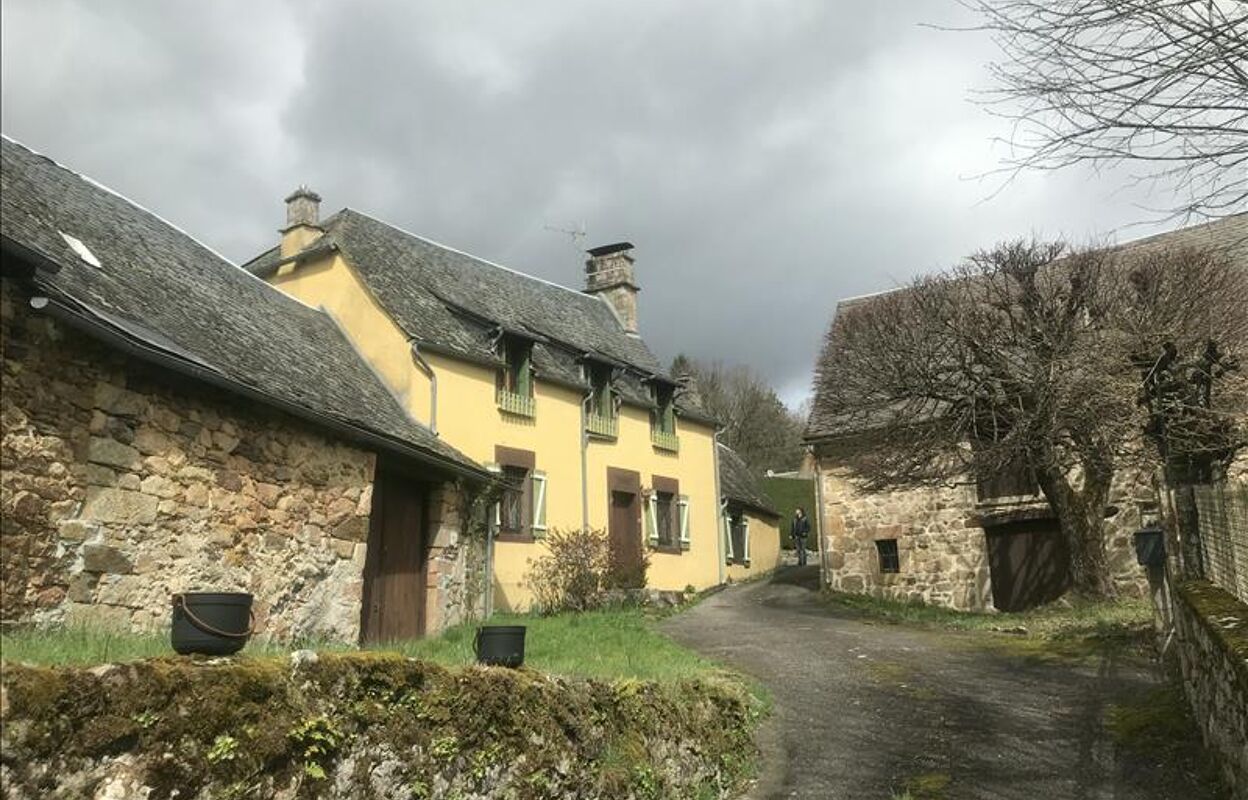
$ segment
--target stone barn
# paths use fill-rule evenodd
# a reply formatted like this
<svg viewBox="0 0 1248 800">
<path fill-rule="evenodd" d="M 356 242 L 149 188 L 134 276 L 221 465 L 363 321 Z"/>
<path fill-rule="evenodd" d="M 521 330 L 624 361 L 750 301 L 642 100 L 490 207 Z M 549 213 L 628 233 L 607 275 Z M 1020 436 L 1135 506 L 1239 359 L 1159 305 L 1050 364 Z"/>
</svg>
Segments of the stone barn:
<svg viewBox="0 0 1248 800">
<path fill-rule="evenodd" d="M 922 602 L 964 610 L 1020 610 L 1056 599 L 1070 587 L 1069 555 L 1053 514 L 1034 479 L 1020 471 L 979 480 L 972 477 L 948 487 L 869 493 L 858 488 L 846 466 L 847 456 L 857 448 L 870 447 L 870 430 L 850 427 L 831 405 L 823 387 L 818 386 L 805 438 L 815 458 L 823 584 L 834 590 L 868 594 L 887 599 Z M 1106 511 L 1107 550 L 1115 584 L 1123 593 L 1141 595 L 1146 590 L 1145 574 L 1135 561 L 1132 539 L 1134 531 L 1156 519 L 1159 501 L 1150 476 L 1129 472 L 1117 474 Z M 1125 254 L 1146 248 L 1205 247 L 1224 249 L 1248 264 L 1248 214 L 1242 214 L 1121 245 L 1118 251 Z M 885 296 L 880 294 L 840 301 L 822 360 L 836 352 L 837 322 Z"/>
<path fill-rule="evenodd" d="M 145 209 L 5 137 L 2 152 L 2 386 L 0 465 L 2 612 L 4 625 L 64 623 L 149 631 L 167 625 L 172 593 L 191 590 L 251 591 L 261 635 L 358 641 L 414 637 L 456 622 L 476 596 L 466 512 L 475 493 L 491 481 L 487 472 L 409 417 L 327 315 L 268 286 Z"/>
</svg>

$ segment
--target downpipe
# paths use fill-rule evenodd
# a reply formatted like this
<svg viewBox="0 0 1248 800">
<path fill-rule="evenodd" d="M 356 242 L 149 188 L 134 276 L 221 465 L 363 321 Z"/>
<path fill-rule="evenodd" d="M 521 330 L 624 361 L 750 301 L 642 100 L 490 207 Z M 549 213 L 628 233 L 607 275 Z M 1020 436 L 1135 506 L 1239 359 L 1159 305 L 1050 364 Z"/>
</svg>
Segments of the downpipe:
<svg viewBox="0 0 1248 800">
<path fill-rule="evenodd" d="M 588 486 L 588 450 L 589 438 L 588 427 L 589 405 L 592 400 L 592 386 L 581 402 L 580 423 L 581 487 L 582 531 L 589 531 Z"/>
<path fill-rule="evenodd" d="M 435 436 L 439 436 L 437 424 L 438 390 L 438 376 L 419 349 L 419 344 L 416 339 L 411 339 L 409 343 L 413 361 L 418 367 L 430 380 L 430 397 L 429 428 Z"/>
</svg>

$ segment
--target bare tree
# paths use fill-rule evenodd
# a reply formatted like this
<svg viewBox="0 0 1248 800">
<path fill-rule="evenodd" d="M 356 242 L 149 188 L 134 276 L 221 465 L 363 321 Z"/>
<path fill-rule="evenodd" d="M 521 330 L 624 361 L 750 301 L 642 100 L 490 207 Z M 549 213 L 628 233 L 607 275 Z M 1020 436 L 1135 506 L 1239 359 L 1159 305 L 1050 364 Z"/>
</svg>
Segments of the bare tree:
<svg viewBox="0 0 1248 800">
<path fill-rule="evenodd" d="M 1128 258 L 1114 251 L 1070 251 L 1061 244 L 1017 242 L 976 254 L 951 271 L 839 312 L 817 371 L 817 412 L 842 430 L 861 433 L 857 445 L 845 450 L 848 465 L 865 488 L 873 490 L 954 483 L 1022 468 L 1032 473 L 1068 541 L 1075 592 L 1104 597 L 1113 593 L 1104 546 L 1104 515 L 1114 474 L 1128 464 L 1143 464 L 1153 455 L 1147 430 L 1153 412 L 1140 393 L 1151 363 L 1168 348 L 1195 357 L 1213 340 L 1224 354 L 1243 352 L 1248 338 L 1248 275 L 1243 267 L 1215 255 L 1193 251 L 1155 250 Z M 1201 449 L 1225 459 L 1243 444 L 1248 392 L 1242 382 L 1221 381 L 1205 407 L 1224 424 L 1206 427 Z M 1186 426 L 1184 433 L 1196 435 L 1200 426 Z"/>
<path fill-rule="evenodd" d="M 1082 162 L 1106 164 L 1137 162 L 1139 179 L 1173 181 L 1184 200 L 1174 213 L 1218 217 L 1244 208 L 1248 200 L 1248 3 L 1241 0 L 961 0 L 982 19 L 977 29 L 991 32 L 1004 57 L 990 68 L 997 87 L 986 94 L 992 107 L 1014 122 L 1007 168 L 1058 168 Z"/>
<path fill-rule="evenodd" d="M 788 409 L 764 379 L 747 366 L 728 366 L 718 361 L 706 363 L 678 354 L 671 367 L 673 375 L 693 379 L 686 384 L 695 387 L 703 407 L 725 427 L 720 439 L 739 454 L 754 473 L 761 475 L 768 469 L 791 470 L 800 465 L 803 450 L 801 441 L 802 419 Z"/>
</svg>

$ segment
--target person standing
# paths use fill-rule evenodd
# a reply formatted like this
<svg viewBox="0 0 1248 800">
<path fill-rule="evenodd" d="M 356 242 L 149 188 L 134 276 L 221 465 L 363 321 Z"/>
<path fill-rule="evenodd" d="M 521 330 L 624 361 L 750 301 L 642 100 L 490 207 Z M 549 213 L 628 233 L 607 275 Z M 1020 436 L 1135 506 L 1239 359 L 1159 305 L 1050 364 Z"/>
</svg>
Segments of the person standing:
<svg viewBox="0 0 1248 800">
<path fill-rule="evenodd" d="M 797 506 L 790 524 L 790 537 L 797 551 L 798 565 L 803 566 L 807 564 L 806 547 L 806 541 L 810 531 L 810 523 L 803 508 Z"/>
</svg>

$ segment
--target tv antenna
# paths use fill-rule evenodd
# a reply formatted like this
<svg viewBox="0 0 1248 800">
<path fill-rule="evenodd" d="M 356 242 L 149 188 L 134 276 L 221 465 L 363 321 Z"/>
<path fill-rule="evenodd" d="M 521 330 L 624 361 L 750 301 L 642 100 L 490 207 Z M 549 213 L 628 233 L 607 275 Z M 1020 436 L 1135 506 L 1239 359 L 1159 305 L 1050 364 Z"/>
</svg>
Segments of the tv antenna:
<svg viewBox="0 0 1248 800">
<path fill-rule="evenodd" d="M 586 226 L 583 220 L 574 227 L 567 228 L 549 225 L 544 226 L 545 230 L 566 235 L 569 237 L 572 245 L 580 255 L 586 251 L 583 245 L 587 235 Z"/>
</svg>

